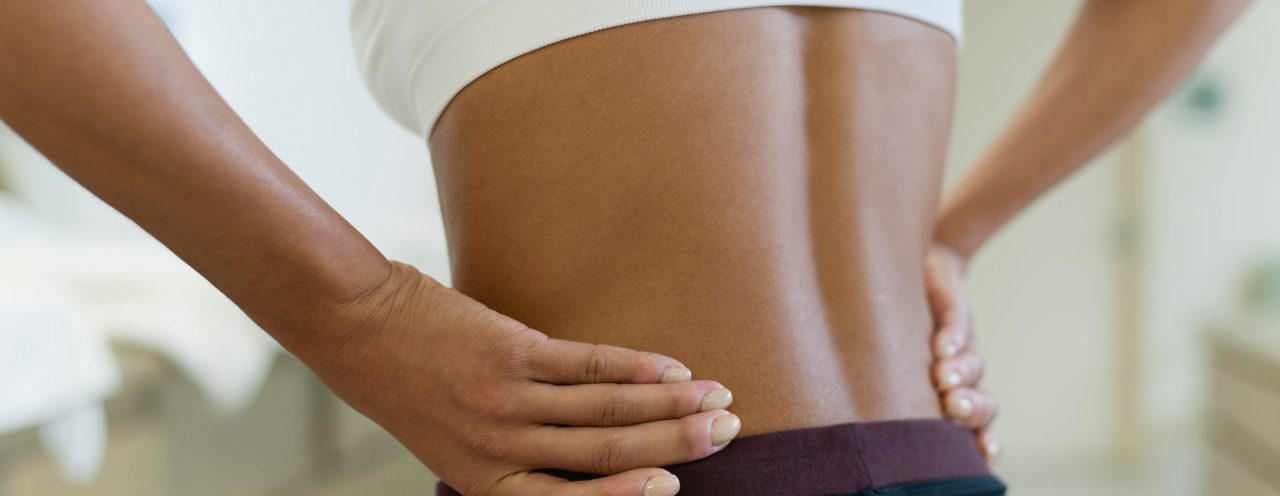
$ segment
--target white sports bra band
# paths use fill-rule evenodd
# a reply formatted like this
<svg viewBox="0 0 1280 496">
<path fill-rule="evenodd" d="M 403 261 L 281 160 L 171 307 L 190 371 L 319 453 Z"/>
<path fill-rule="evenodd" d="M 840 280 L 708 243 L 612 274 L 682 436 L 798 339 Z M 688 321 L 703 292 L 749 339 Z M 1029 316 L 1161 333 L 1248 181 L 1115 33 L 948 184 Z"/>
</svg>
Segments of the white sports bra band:
<svg viewBox="0 0 1280 496">
<path fill-rule="evenodd" d="M 904 16 L 936 27 L 961 40 L 961 0 L 818 0 L 796 1 L 757 0 L 352 0 L 351 27 L 357 60 L 368 87 L 379 105 L 403 126 L 421 136 L 427 136 L 450 101 L 472 81 L 501 64 L 542 47 L 591 32 L 637 22 L 699 13 L 769 6 L 825 6 L 879 11 Z"/>
</svg>

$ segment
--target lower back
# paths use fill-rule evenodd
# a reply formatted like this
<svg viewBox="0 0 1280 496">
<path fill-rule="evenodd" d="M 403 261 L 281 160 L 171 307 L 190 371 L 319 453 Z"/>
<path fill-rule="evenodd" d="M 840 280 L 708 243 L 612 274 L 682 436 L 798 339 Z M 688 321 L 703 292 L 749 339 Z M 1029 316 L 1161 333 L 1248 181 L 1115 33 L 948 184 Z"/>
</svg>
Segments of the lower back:
<svg viewBox="0 0 1280 496">
<path fill-rule="evenodd" d="M 929 380 L 929 318 L 922 273 L 949 130 L 955 47 L 947 33 L 892 15 L 838 9 L 786 7 L 717 12 L 623 26 L 564 41 L 508 62 L 469 85 L 442 115 L 430 142 L 458 290 L 553 337 L 653 351 L 680 359 L 700 378 L 717 380 L 732 389 L 745 434 L 859 421 L 939 416 L 938 403 Z"/>
</svg>

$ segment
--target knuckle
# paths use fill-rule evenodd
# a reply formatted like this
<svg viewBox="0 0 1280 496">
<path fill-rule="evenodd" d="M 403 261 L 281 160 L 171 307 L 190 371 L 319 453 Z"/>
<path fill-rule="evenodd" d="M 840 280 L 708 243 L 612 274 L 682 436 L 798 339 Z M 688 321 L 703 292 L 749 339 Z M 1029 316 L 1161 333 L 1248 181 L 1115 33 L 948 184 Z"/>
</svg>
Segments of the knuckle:
<svg viewBox="0 0 1280 496">
<path fill-rule="evenodd" d="M 608 426 L 629 425 L 635 415 L 635 407 L 628 395 L 621 393 L 610 393 L 599 405 L 595 418 L 601 426 Z"/>
<path fill-rule="evenodd" d="M 473 452 L 484 459 L 493 460 L 505 460 L 511 456 L 511 445 L 509 441 L 509 437 L 495 430 L 481 430 L 470 435 L 469 444 Z"/>
<path fill-rule="evenodd" d="M 491 371 L 500 373 L 506 375 L 512 372 L 519 370 L 523 367 L 523 357 L 518 348 L 510 346 L 510 339 L 506 338 L 497 340 L 485 348 L 480 358 L 481 362 Z"/>
<path fill-rule="evenodd" d="M 648 382 L 660 379 L 663 373 L 668 366 L 672 365 L 673 360 L 658 354 L 639 352 L 635 352 L 634 357 L 630 366 L 633 370 L 631 375 L 639 381 L 644 382 Z"/>
<path fill-rule="evenodd" d="M 543 333 L 528 327 L 522 327 L 511 333 L 509 337 L 515 345 L 524 349 L 530 353 L 535 347 L 543 345 L 550 341 L 550 337 Z"/>
<path fill-rule="evenodd" d="M 512 419 L 519 418 L 524 411 L 525 403 L 516 400 L 510 392 L 504 391 L 495 391 L 488 394 L 486 399 L 483 404 L 482 411 L 486 412 L 493 417 L 503 419 Z"/>
<path fill-rule="evenodd" d="M 681 433 L 678 437 L 680 445 L 680 453 L 691 459 L 700 459 L 714 453 L 715 449 L 712 445 L 707 424 L 706 417 L 699 416 L 684 417 L 680 424 Z"/>
<path fill-rule="evenodd" d="M 513 419 L 517 418 L 530 407 L 528 401 L 520 401 L 528 396 L 523 393 L 525 385 L 508 383 L 480 384 L 472 384 L 460 385 L 459 390 L 465 408 L 468 414 L 490 419 Z"/>
<path fill-rule="evenodd" d="M 607 349 L 601 345 L 594 345 L 583 364 L 583 376 L 586 381 L 592 383 L 597 383 L 602 381 L 609 376 L 609 369 L 612 365 Z"/>
<path fill-rule="evenodd" d="M 665 390 L 664 404 L 667 415 L 679 415 L 686 412 L 693 412 L 697 411 L 702 401 L 702 397 L 705 393 L 700 389 L 691 388 L 687 387 L 670 387 Z"/>
<path fill-rule="evenodd" d="M 543 333 L 525 327 L 510 333 L 498 339 L 486 350 L 485 359 L 497 369 L 508 374 L 517 374 L 528 369 L 530 358 L 537 346 L 542 345 L 549 338 Z"/>
<path fill-rule="evenodd" d="M 597 449 L 595 462 L 597 469 L 601 470 L 603 474 L 615 474 L 629 467 L 635 459 L 634 443 L 626 436 L 612 436 L 602 441 Z"/>
</svg>

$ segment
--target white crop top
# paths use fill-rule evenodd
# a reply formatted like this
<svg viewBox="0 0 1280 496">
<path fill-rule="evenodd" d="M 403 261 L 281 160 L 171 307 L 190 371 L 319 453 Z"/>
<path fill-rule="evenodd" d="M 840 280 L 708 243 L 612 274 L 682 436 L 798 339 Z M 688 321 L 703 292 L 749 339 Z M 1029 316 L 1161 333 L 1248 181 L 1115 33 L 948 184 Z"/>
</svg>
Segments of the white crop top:
<svg viewBox="0 0 1280 496">
<path fill-rule="evenodd" d="M 959 40 L 961 36 L 961 0 L 485 0 L 352 0 L 351 27 L 357 60 L 367 86 L 380 106 L 398 122 L 419 135 L 426 137 L 449 102 L 469 83 L 494 68 L 521 55 L 556 42 L 595 31 L 636 22 L 698 13 L 767 6 L 819 6 L 853 8 L 886 12 L 911 18 L 947 31 Z"/>
</svg>

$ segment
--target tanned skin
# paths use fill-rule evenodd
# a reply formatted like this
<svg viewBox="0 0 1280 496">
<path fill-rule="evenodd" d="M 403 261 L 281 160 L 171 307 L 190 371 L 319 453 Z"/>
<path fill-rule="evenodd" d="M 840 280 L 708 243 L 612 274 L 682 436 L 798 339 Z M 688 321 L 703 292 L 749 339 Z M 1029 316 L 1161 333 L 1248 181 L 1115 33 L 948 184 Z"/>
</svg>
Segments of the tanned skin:
<svg viewBox="0 0 1280 496">
<path fill-rule="evenodd" d="M 80 184 L 134 220 L 208 279 L 351 405 L 380 424 L 447 482 L 469 494 L 661 495 L 676 492 L 679 482 L 660 467 L 713 455 L 740 433 L 740 418 L 724 410 L 733 401 L 725 385 L 700 372 L 698 381 L 679 360 L 652 352 L 551 338 L 403 264 L 387 260 L 262 144 L 201 76 L 146 4 L 135 0 L 0 0 L 0 118 Z M 598 480 L 572 483 L 529 471 L 534 468 L 558 468 L 613 475 Z"/>
<path fill-rule="evenodd" d="M 0 118 L 73 178 L 165 243 L 313 370 L 345 401 L 383 426 L 448 483 L 468 494 L 673 495 L 679 482 L 659 467 L 713 455 L 737 435 L 854 421 L 939 416 L 944 410 L 981 433 L 995 414 L 990 398 L 973 387 L 981 375 L 959 277 L 980 233 L 1063 174 L 1000 188 L 1004 208 L 976 207 L 960 193 L 937 227 L 934 218 L 954 85 L 954 40 L 935 28 L 887 14 L 820 8 L 765 8 L 707 14 L 606 30 L 549 47 L 500 67 L 463 90 L 430 136 L 458 286 L 450 289 L 407 265 L 387 260 L 276 158 L 214 92 L 143 2 L 134 0 L 0 0 Z M 1129 75 L 1140 83 L 1102 77 L 1088 94 L 1105 132 L 1074 144 L 1064 138 L 1051 150 L 1079 162 L 1119 132 L 1166 90 L 1223 27 L 1239 2 L 1201 0 L 1164 18 L 1171 34 L 1153 45 L 1129 42 L 1092 55 L 1107 69 L 1155 52 L 1171 70 Z M 1066 80 L 1082 79 L 1082 37 L 1124 41 L 1151 21 L 1101 4 L 1155 7 L 1155 0 L 1095 0 L 1083 13 L 1056 66 Z M 1049 80 L 1020 126 L 1036 127 L 1060 104 Z M 528 470 L 551 467 L 614 475 L 573 484 Z M 1011 144 L 992 153 L 1022 156 Z M 729 414 L 726 387 L 738 398 Z"/>
<path fill-rule="evenodd" d="M 452 102 L 433 131 L 430 143 L 452 261 L 454 286 L 496 310 L 559 338 L 648 350 L 672 356 L 732 389 L 745 434 L 873 420 L 941 417 L 940 404 L 930 378 L 930 321 L 924 274 L 951 121 L 956 54 L 955 40 L 943 30 L 898 16 L 845 9 L 782 7 L 717 12 L 624 26 L 573 39 L 525 55 L 477 79 Z"/>
<path fill-rule="evenodd" d="M 1172 2 L 1156 0 L 1086 1 L 1067 40 L 1037 86 L 1008 127 L 946 199 L 936 228 L 937 237 L 966 259 L 972 256 L 995 232 L 1040 195 L 1083 166 L 1090 159 L 1125 135 L 1154 105 L 1166 97 L 1196 66 L 1205 53 L 1252 0 L 1195 0 Z"/>
<path fill-rule="evenodd" d="M 505 64 L 473 82 L 447 108 L 429 138 L 457 287 L 504 313 L 563 339 L 603 342 L 668 354 L 734 388 L 744 435 L 865 420 L 938 417 L 945 412 L 976 429 L 989 456 L 999 447 L 984 430 L 996 412 L 991 398 L 971 387 L 981 373 L 981 361 L 969 350 L 929 371 L 929 346 L 940 356 L 951 356 L 969 344 L 968 306 L 954 297 L 967 261 L 986 237 L 1037 196 L 1120 137 L 1181 80 L 1248 2 L 1244 0 L 1195 0 L 1173 6 L 1159 0 L 1093 0 L 1087 3 L 1026 109 L 935 218 L 953 104 L 956 40 L 934 27 L 888 14 L 816 7 L 774 7 L 710 13 L 620 27 L 555 44 Z M 933 388 L 946 390 L 941 413 Z"/>
</svg>

